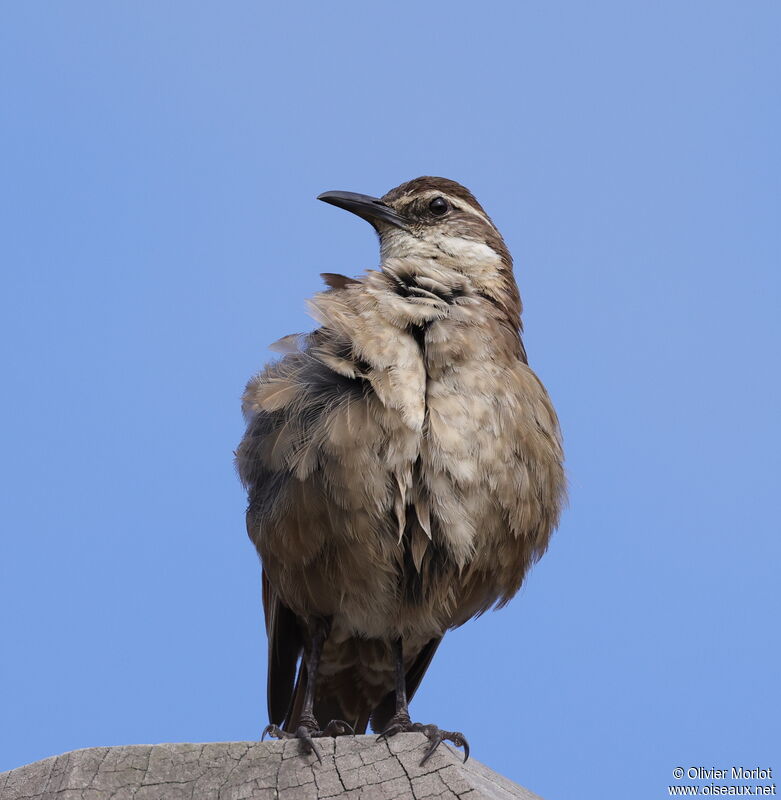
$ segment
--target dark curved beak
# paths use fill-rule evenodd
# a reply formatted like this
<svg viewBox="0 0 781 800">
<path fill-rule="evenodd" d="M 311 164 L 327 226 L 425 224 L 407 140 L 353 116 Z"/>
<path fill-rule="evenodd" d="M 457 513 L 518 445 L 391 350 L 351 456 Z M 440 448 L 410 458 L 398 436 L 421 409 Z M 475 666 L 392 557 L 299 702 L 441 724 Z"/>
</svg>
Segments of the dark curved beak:
<svg viewBox="0 0 781 800">
<path fill-rule="evenodd" d="M 408 228 L 406 220 L 391 208 L 377 198 L 362 194 L 340 191 L 329 191 L 318 195 L 317 199 L 351 212 L 373 224 L 381 222 L 404 229 Z"/>
</svg>

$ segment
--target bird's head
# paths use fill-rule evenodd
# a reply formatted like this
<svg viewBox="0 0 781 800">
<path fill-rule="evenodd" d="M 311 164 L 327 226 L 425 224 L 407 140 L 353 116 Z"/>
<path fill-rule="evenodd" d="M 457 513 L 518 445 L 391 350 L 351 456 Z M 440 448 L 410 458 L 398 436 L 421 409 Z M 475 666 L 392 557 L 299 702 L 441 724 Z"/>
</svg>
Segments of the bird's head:
<svg viewBox="0 0 781 800">
<path fill-rule="evenodd" d="M 321 194 L 318 199 L 349 211 L 370 222 L 380 237 L 382 269 L 397 269 L 397 264 L 404 263 L 408 269 L 418 270 L 425 274 L 427 268 L 441 274 L 452 273 L 475 293 L 488 298 L 502 307 L 511 319 L 518 320 L 520 313 L 520 300 L 512 272 L 512 259 L 497 228 L 470 191 L 455 181 L 439 177 L 420 177 L 397 186 L 379 198 L 350 192 L 332 191 Z"/>
</svg>

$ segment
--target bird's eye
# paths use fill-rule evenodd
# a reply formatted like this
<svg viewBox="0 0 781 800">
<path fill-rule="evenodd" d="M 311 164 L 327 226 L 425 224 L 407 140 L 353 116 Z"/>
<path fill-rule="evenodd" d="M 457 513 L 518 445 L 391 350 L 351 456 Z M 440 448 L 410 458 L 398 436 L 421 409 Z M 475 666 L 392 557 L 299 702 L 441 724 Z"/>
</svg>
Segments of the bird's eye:
<svg viewBox="0 0 781 800">
<path fill-rule="evenodd" d="M 449 209 L 449 203 L 442 197 L 439 196 L 432 199 L 429 204 L 429 208 L 432 213 L 437 216 L 443 216 Z"/>
</svg>

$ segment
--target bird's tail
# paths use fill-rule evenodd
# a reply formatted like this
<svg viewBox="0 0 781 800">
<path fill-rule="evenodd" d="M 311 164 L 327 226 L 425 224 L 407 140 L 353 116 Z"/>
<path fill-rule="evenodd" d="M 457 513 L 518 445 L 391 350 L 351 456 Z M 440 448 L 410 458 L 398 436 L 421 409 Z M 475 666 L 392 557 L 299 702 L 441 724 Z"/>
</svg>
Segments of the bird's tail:
<svg viewBox="0 0 781 800">
<path fill-rule="evenodd" d="M 366 733 L 371 713 L 371 708 L 356 714 L 349 715 L 334 698 L 317 698 L 314 707 L 314 714 L 321 726 L 325 726 L 332 720 L 346 721 L 352 728 L 357 736 Z M 303 710 L 304 698 L 308 683 L 308 675 L 306 665 L 302 659 L 300 663 L 292 698 L 289 708 L 282 727 L 289 732 L 293 732 Z"/>
</svg>

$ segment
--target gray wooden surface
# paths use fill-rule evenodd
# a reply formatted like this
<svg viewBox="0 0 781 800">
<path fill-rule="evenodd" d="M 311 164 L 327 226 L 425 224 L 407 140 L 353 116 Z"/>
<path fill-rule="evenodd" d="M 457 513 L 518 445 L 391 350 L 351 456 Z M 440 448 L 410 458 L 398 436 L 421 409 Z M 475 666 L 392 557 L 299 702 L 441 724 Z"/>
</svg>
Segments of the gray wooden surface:
<svg viewBox="0 0 781 800">
<path fill-rule="evenodd" d="M 88 748 L 53 757 L 0 774 L 0 800 L 197 800 L 324 800 L 331 797 L 370 800 L 406 800 L 410 799 L 469 800 L 541 800 L 535 795 L 472 759 L 463 765 L 461 755 L 443 744 L 422 768 L 419 764 L 426 743 L 422 734 L 400 734 L 389 741 L 378 742 L 375 736 L 344 737 L 319 740 L 324 763 L 319 765 L 314 757 L 300 755 L 297 741 L 235 742 L 196 744 L 190 743 Z"/>
</svg>

